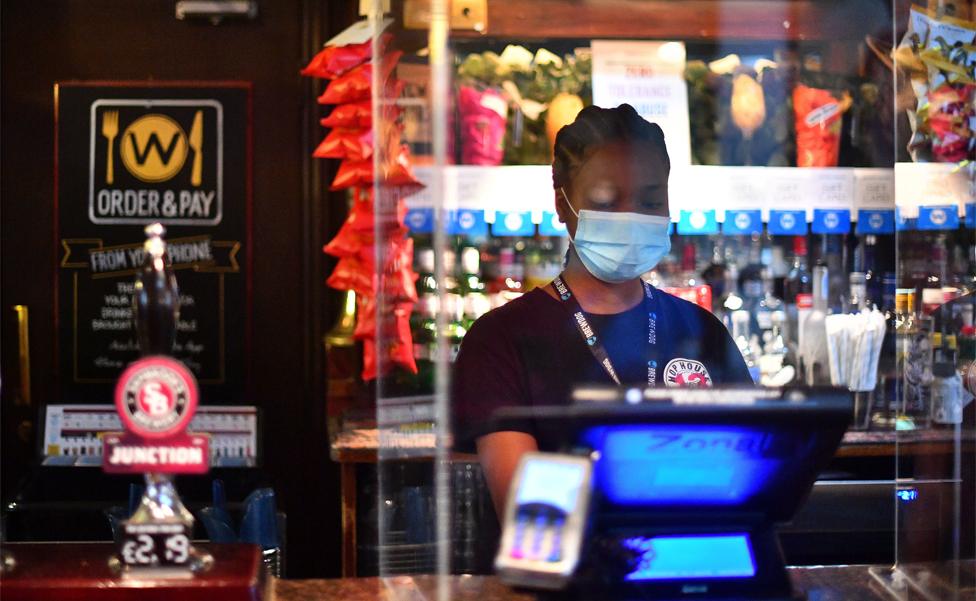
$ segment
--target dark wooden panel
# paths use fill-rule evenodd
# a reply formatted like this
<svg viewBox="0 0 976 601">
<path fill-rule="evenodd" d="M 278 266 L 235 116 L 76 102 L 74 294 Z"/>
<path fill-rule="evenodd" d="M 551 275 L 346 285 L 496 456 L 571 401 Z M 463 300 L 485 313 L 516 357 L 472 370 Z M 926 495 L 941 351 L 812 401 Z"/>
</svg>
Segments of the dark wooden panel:
<svg viewBox="0 0 976 601">
<path fill-rule="evenodd" d="M 252 386 L 239 401 L 258 405 L 262 410 L 266 469 L 279 496 L 279 507 L 288 513 L 288 570 L 292 576 L 336 576 L 339 572 L 339 469 L 329 461 L 323 393 L 321 335 L 332 301 L 323 288 L 326 266 L 320 256 L 321 244 L 339 220 L 319 192 L 325 177 L 308 157 L 316 142 L 319 107 L 313 103 L 318 84 L 302 79 L 297 72 L 325 40 L 355 19 L 355 1 L 262 0 L 256 21 L 228 21 L 216 27 L 208 22 L 181 22 L 174 17 L 174 0 L 5 0 L 2 23 L 2 147 L 0 151 L 2 215 L 0 222 L 3 306 L 19 303 L 30 306 L 34 403 L 58 403 L 58 372 L 53 343 L 55 338 L 53 281 L 58 248 L 53 239 L 54 82 L 74 80 L 237 80 L 253 82 L 253 262 L 252 353 L 247 364 Z M 3 496 L 8 500 L 25 466 L 3 453 Z M 16 367 L 3 356 L 3 377 Z"/>
<path fill-rule="evenodd" d="M 560 38 L 611 38 L 713 40 L 859 40 L 869 33 L 891 31 L 890 3 L 884 0 L 832 1 L 810 0 L 488 0 L 488 36 L 521 39 Z M 480 37 L 472 32 L 452 32 L 459 37 Z"/>
</svg>

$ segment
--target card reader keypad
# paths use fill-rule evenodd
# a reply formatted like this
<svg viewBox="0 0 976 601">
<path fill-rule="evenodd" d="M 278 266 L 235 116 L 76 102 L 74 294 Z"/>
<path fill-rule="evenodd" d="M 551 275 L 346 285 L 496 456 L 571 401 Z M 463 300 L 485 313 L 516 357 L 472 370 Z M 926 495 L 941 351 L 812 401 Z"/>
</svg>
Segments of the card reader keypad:
<svg viewBox="0 0 976 601">
<path fill-rule="evenodd" d="M 514 559 L 522 559 L 555 563 L 562 559 L 561 547 L 563 530 L 566 523 L 565 516 L 557 510 L 549 508 L 544 508 L 537 506 L 519 509 L 517 517 L 513 543 L 510 555 Z"/>
</svg>

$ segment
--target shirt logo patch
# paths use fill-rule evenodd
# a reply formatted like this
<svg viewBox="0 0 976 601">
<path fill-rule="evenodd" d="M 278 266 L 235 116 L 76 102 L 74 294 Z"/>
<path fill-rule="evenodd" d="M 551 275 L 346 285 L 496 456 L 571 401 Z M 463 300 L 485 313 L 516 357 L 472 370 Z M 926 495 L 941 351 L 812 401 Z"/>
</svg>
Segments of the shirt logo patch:
<svg viewBox="0 0 976 601">
<path fill-rule="evenodd" d="M 712 380 L 706 368 L 701 362 L 683 358 L 676 358 L 668 362 L 664 370 L 664 380 L 667 387 L 680 387 L 707 388 L 712 386 Z"/>
</svg>

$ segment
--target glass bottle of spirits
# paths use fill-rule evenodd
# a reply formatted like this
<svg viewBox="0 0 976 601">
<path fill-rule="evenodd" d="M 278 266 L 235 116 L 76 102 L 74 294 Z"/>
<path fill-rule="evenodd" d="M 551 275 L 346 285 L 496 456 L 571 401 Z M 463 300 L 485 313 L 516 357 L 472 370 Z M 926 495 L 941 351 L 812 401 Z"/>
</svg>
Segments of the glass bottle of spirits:
<svg viewBox="0 0 976 601">
<path fill-rule="evenodd" d="M 510 247 L 500 248 L 498 262 L 498 273 L 489 290 L 492 307 L 497 307 L 517 298 L 523 294 L 523 286 L 524 266 L 517 260 L 515 249 Z"/>
<path fill-rule="evenodd" d="M 784 314 L 783 302 L 773 293 L 774 282 L 771 268 L 763 268 L 762 273 L 762 283 L 763 293 L 756 307 L 755 311 L 758 327 L 758 334 L 763 344 L 763 348 L 772 341 L 774 324 L 773 322 L 774 316 Z"/>
<path fill-rule="evenodd" d="M 469 246 L 462 250 L 461 260 L 462 268 L 461 287 L 460 291 L 463 299 L 463 315 L 462 324 L 467 331 L 474 322 L 491 308 L 491 304 L 486 292 L 486 287 L 481 278 L 480 269 L 480 262 L 481 254 L 478 248 Z"/>
<path fill-rule="evenodd" d="M 947 258 L 946 235 L 941 233 L 933 236 L 928 255 L 930 259 L 927 265 L 928 272 L 925 277 L 921 295 L 921 309 L 926 314 L 931 314 L 938 309 L 944 302 L 943 287 L 947 284 L 948 266 Z"/>
<path fill-rule="evenodd" d="M 787 276 L 784 287 L 784 304 L 786 315 L 785 333 L 787 344 L 795 349 L 799 344 L 802 322 L 812 308 L 812 278 L 807 266 L 807 241 L 806 236 L 796 236 L 793 240 L 794 257 L 792 267 Z"/>
<path fill-rule="evenodd" d="M 743 357 L 754 382 L 759 382 L 760 377 L 759 356 L 759 350 L 752 345 L 752 340 L 749 333 L 750 314 L 746 311 L 741 309 L 730 312 L 731 330 L 731 334 L 736 345 Z"/>
<path fill-rule="evenodd" d="M 807 385 L 830 385 L 829 358 L 825 322 L 828 309 L 827 298 L 828 291 L 829 273 L 827 267 L 818 265 L 813 269 L 813 306 L 810 313 L 803 322 L 801 339 L 798 352 L 804 379 Z"/>
<path fill-rule="evenodd" d="M 856 271 L 849 274 L 849 295 L 847 305 L 847 312 L 857 312 L 868 307 L 869 303 L 867 288 L 867 281 L 865 273 Z"/>
<path fill-rule="evenodd" d="M 760 326 L 758 313 L 759 305 L 763 297 L 763 267 L 759 264 L 749 264 L 740 273 L 739 280 L 739 284 L 742 300 L 742 309 L 748 312 L 750 316 L 749 327 L 750 334 L 759 334 L 761 330 Z"/>
<path fill-rule="evenodd" d="M 933 381 L 932 368 L 932 318 L 914 309 L 915 301 L 913 289 L 900 289 L 896 302 L 900 316 L 896 332 L 896 368 L 902 380 L 897 401 L 899 405 L 896 428 L 900 430 L 912 430 L 927 427 L 929 417 L 931 386 Z"/>
<path fill-rule="evenodd" d="M 860 254 L 860 265 L 856 266 L 855 271 L 863 271 L 865 276 L 866 298 L 868 307 L 877 307 L 880 309 L 883 305 L 883 283 L 881 275 L 877 270 L 877 237 L 873 235 L 867 235 L 864 239 Z"/>
<path fill-rule="evenodd" d="M 696 271 L 696 245 L 691 241 L 687 241 L 682 249 L 681 273 L 678 285 L 686 288 L 698 286 L 701 281 Z"/>
<path fill-rule="evenodd" d="M 872 424 L 883 429 L 890 429 L 895 426 L 899 405 L 899 400 L 902 395 L 902 380 L 897 361 L 897 331 L 909 303 L 908 292 L 902 297 L 898 296 L 892 282 L 890 296 L 886 290 L 884 311 L 886 326 L 878 366 L 878 386 L 875 392 L 875 400 L 873 408 Z"/>
<path fill-rule="evenodd" d="M 432 248 L 423 248 L 417 251 L 416 265 L 418 276 L 417 284 L 418 302 L 411 316 L 411 329 L 413 336 L 414 355 L 418 370 L 416 392 L 420 394 L 429 394 L 433 392 L 434 384 L 434 365 L 436 361 L 436 346 L 437 316 L 439 308 L 438 285 L 434 274 L 435 262 L 435 255 Z"/>
</svg>

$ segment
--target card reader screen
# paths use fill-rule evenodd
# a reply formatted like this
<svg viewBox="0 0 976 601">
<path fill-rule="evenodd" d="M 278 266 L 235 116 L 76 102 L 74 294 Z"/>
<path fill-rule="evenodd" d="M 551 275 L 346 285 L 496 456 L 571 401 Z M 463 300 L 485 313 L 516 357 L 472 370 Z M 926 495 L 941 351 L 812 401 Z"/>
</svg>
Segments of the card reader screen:
<svg viewBox="0 0 976 601">
<path fill-rule="evenodd" d="M 636 537 L 624 539 L 623 546 L 639 553 L 638 567 L 624 578 L 629 581 L 737 578 L 747 578 L 755 576 L 756 568 L 747 535 L 743 534 Z"/>
<path fill-rule="evenodd" d="M 524 467 L 523 476 L 519 482 L 516 503 L 520 506 L 537 503 L 553 506 L 568 514 L 575 508 L 579 491 L 585 475 L 583 466 L 539 459 L 529 459 Z"/>
</svg>

